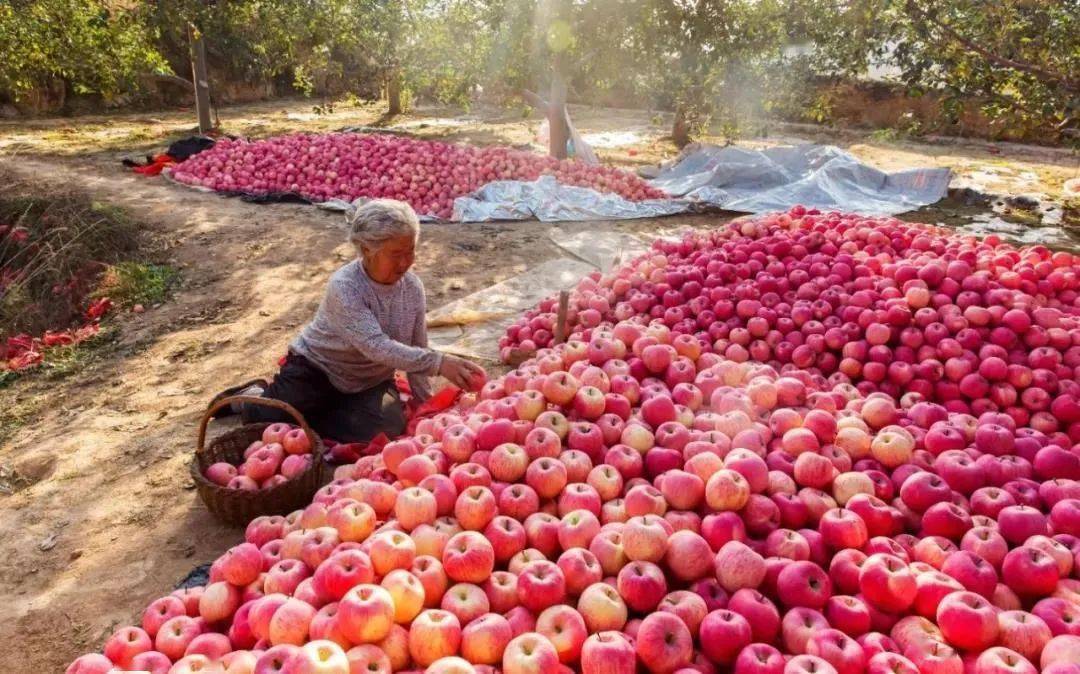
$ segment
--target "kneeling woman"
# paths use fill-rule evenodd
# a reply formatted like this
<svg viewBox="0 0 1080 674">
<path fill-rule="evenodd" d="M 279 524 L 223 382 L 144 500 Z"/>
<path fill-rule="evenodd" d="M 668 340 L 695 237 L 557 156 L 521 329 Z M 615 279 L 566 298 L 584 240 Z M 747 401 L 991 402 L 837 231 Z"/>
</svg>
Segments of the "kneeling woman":
<svg viewBox="0 0 1080 674">
<path fill-rule="evenodd" d="M 381 432 L 393 437 L 404 431 L 405 419 L 394 380 L 395 370 L 406 372 L 415 399 L 420 402 L 430 396 L 429 376 L 439 374 L 461 388 L 469 389 L 484 373 L 482 368 L 466 360 L 428 348 L 425 317 L 426 303 L 423 284 L 410 270 L 419 236 L 419 220 L 409 204 L 390 200 L 374 200 L 358 208 L 350 218 L 350 239 L 359 256 L 332 274 L 324 297 L 313 319 L 292 342 L 285 362 L 272 382 L 263 391 L 248 389 L 244 393 L 285 401 L 300 411 L 319 434 L 341 442 L 365 442 Z M 280 411 L 264 406 L 245 404 L 240 411 L 245 422 L 289 420 Z"/>
</svg>

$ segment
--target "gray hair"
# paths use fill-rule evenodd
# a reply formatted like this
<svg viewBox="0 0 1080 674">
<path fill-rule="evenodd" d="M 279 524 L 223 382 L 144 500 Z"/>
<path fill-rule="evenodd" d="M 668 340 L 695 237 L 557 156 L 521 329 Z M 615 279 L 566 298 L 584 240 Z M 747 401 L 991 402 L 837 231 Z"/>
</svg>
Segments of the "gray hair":
<svg viewBox="0 0 1080 674">
<path fill-rule="evenodd" d="M 389 240 L 412 235 L 415 241 L 419 236 L 419 220 L 413 208 L 407 203 L 389 199 L 374 199 L 366 202 L 353 210 L 347 217 L 349 228 L 349 240 L 360 254 L 363 249 L 376 250 Z"/>
</svg>

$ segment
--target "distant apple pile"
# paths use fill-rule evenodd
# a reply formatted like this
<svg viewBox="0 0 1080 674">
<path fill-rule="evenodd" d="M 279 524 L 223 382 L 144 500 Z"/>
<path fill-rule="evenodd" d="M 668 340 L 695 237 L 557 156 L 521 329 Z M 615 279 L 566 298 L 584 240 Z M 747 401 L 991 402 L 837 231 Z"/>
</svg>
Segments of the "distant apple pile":
<svg viewBox="0 0 1080 674">
<path fill-rule="evenodd" d="M 454 200 L 498 179 L 532 181 L 549 174 L 563 184 L 590 188 L 636 201 L 651 198 L 666 198 L 666 194 L 631 173 L 612 167 L 594 166 L 502 147 L 480 147 L 444 143 L 380 134 L 333 133 L 329 134 L 292 134 L 256 141 L 225 139 L 174 168 L 173 177 L 180 182 L 221 191 L 237 191 L 249 194 L 294 193 L 316 202 L 332 199 L 352 200 L 359 197 L 392 198 L 410 203 L 418 213 L 450 219 Z"/>
<path fill-rule="evenodd" d="M 1018 426 L 1008 414 L 988 412 L 973 416 L 907 397 L 905 404 L 800 370 L 780 374 L 769 365 L 735 361 L 710 351 L 692 336 L 674 334 L 659 319 L 646 327 L 629 321 L 593 328 L 590 343 L 572 342 L 546 350 L 453 409 L 420 422 L 413 436 L 392 441 L 382 453 L 342 467 L 309 507 L 285 517 L 259 517 L 248 526 L 245 540 L 213 563 L 208 586 L 161 597 L 147 608 L 139 625 L 119 628 L 102 653 L 82 656 L 67 674 L 103 674 L 113 671 L 348 674 L 400 672 L 538 674 L 717 674 L 962 674 L 1078 674 L 1080 665 L 1080 453 L 1065 434 Z"/>
<path fill-rule="evenodd" d="M 203 472 L 206 478 L 217 485 L 231 489 L 253 491 L 275 487 L 306 472 L 312 461 L 312 447 L 310 439 L 302 429 L 286 423 L 274 423 L 264 429 L 262 439 L 254 442 L 245 450 L 243 463 L 237 466 L 227 462 L 218 462 L 211 465 Z"/>
<path fill-rule="evenodd" d="M 898 400 L 906 395 L 941 403 L 950 411 L 974 414 L 1000 410 L 1020 425 L 1046 432 L 1067 429 L 1073 441 L 1080 441 L 1080 302 L 1080 260 L 1074 255 L 1037 246 L 1017 249 L 992 237 L 981 240 L 894 219 L 816 212 L 797 207 L 789 212 L 747 219 L 676 242 L 657 242 L 652 252 L 608 274 L 585 278 L 573 293 L 569 313 L 572 339 L 589 342 L 595 326 L 615 321 L 661 322 L 677 334 L 692 336 L 710 350 L 736 362 L 755 361 L 820 373 L 835 382 L 853 382 L 863 394 L 881 390 Z M 552 343 L 556 300 L 548 298 L 509 329 L 501 344 L 508 360 L 513 346 L 528 353 Z M 630 359 L 631 370 L 640 376 L 643 366 L 639 359 Z"/>
</svg>

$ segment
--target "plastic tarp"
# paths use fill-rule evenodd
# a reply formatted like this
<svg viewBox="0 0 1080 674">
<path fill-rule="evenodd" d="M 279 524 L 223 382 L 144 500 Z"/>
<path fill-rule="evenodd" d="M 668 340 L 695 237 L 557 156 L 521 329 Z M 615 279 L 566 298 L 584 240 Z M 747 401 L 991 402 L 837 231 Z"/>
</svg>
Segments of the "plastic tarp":
<svg viewBox="0 0 1080 674">
<path fill-rule="evenodd" d="M 869 166 L 836 147 L 809 144 L 753 150 L 731 146 L 696 145 L 685 152 L 673 163 L 659 172 L 650 184 L 667 192 L 672 199 L 631 202 L 613 194 L 602 194 L 590 189 L 560 185 L 548 176 L 532 182 L 502 181 L 487 184 L 471 195 L 455 199 L 454 221 L 520 220 L 533 218 L 545 221 L 644 218 L 707 210 L 723 210 L 756 213 L 784 210 L 799 204 L 813 208 L 859 212 L 869 215 L 894 215 L 936 202 L 946 195 L 951 174 L 948 168 L 917 169 L 888 173 Z"/>
<path fill-rule="evenodd" d="M 659 199 L 634 202 L 612 193 L 601 193 L 593 189 L 563 185 L 557 182 L 553 176 L 543 176 L 535 181 L 496 181 L 485 185 L 471 195 L 455 199 L 452 220 L 467 222 L 477 221 L 534 219 L 547 222 L 623 219 L 656 217 L 686 212 L 693 204 L 683 199 Z"/>
<path fill-rule="evenodd" d="M 485 359 L 498 363 L 498 340 L 520 313 L 534 306 L 545 297 L 561 289 L 571 288 L 584 276 L 596 270 L 593 266 L 582 260 L 563 257 L 540 263 L 523 273 L 431 311 L 427 315 L 429 344 L 441 351 L 476 359 Z M 493 312 L 492 307 L 497 307 L 499 311 Z"/>
<path fill-rule="evenodd" d="M 798 204 L 819 209 L 852 211 L 872 215 L 894 215 L 936 202 L 946 195 L 951 173 L 947 168 L 915 169 L 888 173 L 869 166 L 837 147 L 807 144 L 755 150 L 736 147 L 700 146 L 658 174 L 650 183 L 672 195 L 710 204 L 727 210 L 756 213 L 784 210 Z"/>
<path fill-rule="evenodd" d="M 633 202 L 614 194 L 560 184 L 550 175 L 534 181 L 495 181 L 455 200 L 451 221 L 468 222 L 534 220 L 549 222 L 653 218 L 684 213 L 717 210 L 757 213 L 785 210 L 797 205 L 824 210 L 839 210 L 874 215 L 895 215 L 937 202 L 946 195 L 952 171 L 946 168 L 921 168 L 888 173 L 865 164 L 837 147 L 810 144 L 754 150 L 731 146 L 691 145 L 671 164 L 659 170 L 649 184 L 666 191 L 672 198 Z M 348 211 L 367 200 L 362 198 L 353 201 L 335 200 L 314 204 L 327 210 Z M 303 200 L 297 195 L 265 195 L 245 198 L 260 201 Z M 422 221 L 438 221 L 433 217 L 421 216 Z M 163 174 L 171 180 L 168 169 Z"/>
</svg>

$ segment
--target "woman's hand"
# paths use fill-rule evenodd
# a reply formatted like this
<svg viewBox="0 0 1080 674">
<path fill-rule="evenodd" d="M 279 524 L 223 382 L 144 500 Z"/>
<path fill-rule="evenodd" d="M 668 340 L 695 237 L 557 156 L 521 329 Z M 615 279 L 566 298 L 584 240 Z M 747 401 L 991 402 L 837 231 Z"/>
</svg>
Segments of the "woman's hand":
<svg viewBox="0 0 1080 674">
<path fill-rule="evenodd" d="M 486 373 L 483 368 L 468 360 L 455 356 L 444 354 L 442 358 L 439 374 L 448 380 L 452 384 L 464 390 L 476 391 L 480 389 L 486 381 Z"/>
</svg>

